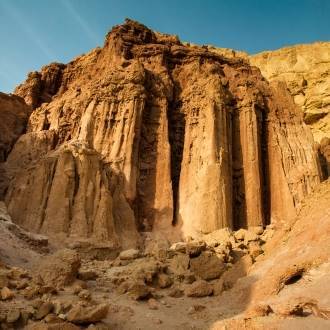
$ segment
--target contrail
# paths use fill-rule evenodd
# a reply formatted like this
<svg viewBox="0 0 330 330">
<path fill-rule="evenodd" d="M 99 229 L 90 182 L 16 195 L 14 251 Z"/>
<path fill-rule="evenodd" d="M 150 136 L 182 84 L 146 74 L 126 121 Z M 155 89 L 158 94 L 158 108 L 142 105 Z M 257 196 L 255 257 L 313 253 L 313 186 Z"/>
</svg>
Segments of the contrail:
<svg viewBox="0 0 330 330">
<path fill-rule="evenodd" d="M 77 10 L 73 7 L 72 3 L 68 0 L 61 0 L 61 1 L 63 5 L 71 14 L 76 21 L 82 28 L 90 39 L 97 44 L 99 40 L 98 36 L 95 34 L 86 22 L 80 15 Z"/>
<path fill-rule="evenodd" d="M 17 9 L 12 6 L 10 6 L 8 2 L 0 2 L 0 4 L 3 8 L 15 21 L 27 35 L 37 46 L 44 54 L 48 57 L 49 61 L 54 60 L 55 56 L 52 52 L 43 42 L 38 36 L 37 34 L 31 27 L 27 22 L 25 18 Z"/>
</svg>

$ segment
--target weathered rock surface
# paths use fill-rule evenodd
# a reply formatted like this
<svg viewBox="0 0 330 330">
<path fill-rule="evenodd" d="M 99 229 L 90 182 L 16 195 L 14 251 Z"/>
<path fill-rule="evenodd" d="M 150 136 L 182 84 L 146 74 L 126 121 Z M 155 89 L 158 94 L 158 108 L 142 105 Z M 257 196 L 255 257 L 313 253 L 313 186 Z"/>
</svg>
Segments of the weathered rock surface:
<svg viewBox="0 0 330 330">
<path fill-rule="evenodd" d="M 64 249 L 59 251 L 52 255 L 48 256 L 44 256 L 42 260 L 37 264 L 35 271 L 35 276 L 40 276 L 43 282 L 47 285 L 51 285 L 57 287 L 59 287 L 71 284 L 76 278 L 78 276 L 78 272 L 80 265 L 80 259 L 78 254 L 68 249 Z"/>
<path fill-rule="evenodd" d="M 315 140 L 320 142 L 323 137 L 330 137 L 330 42 L 317 42 L 312 44 L 299 45 L 288 47 L 273 51 L 263 52 L 250 57 L 251 64 L 259 67 L 263 75 L 270 81 L 282 81 L 286 82 L 287 86 L 297 105 L 302 108 L 304 115 L 304 121 L 311 127 Z"/>
<path fill-rule="evenodd" d="M 78 58 L 65 65 L 53 64 L 42 69 L 41 73 L 33 73 L 15 92 L 35 108 L 29 120 L 27 132 L 17 142 L 6 163 L 6 170 L 11 181 L 6 194 L 6 202 L 13 221 L 35 232 L 110 241 L 117 247 L 132 248 L 138 243 L 138 231 L 151 231 L 172 240 L 189 236 L 200 236 L 225 227 L 234 228 L 263 226 L 272 221 L 279 223 L 295 215 L 304 197 L 309 194 L 320 180 L 317 154 L 311 134 L 303 122 L 302 116 L 286 89 L 279 84 L 269 85 L 257 68 L 250 66 L 247 61 L 235 56 L 226 57 L 212 48 L 183 45 L 177 38 L 153 32 L 137 22 L 127 20 L 124 24 L 114 27 L 107 36 L 104 46 Z"/>
<path fill-rule="evenodd" d="M 28 117 L 32 109 L 26 104 L 23 99 L 15 95 L 8 95 L 0 92 L 0 200 L 2 199 L 7 183 L 7 179 L 3 167 L 3 163 L 7 158 L 14 144 L 19 137 L 19 136 L 23 134 L 26 128 Z"/>
<path fill-rule="evenodd" d="M 109 306 L 105 304 L 101 304 L 99 305 L 87 307 L 81 306 L 76 306 L 71 309 L 67 316 L 68 321 L 69 321 L 76 324 L 88 324 L 97 322 L 101 320 L 106 317 L 109 309 Z"/>
</svg>

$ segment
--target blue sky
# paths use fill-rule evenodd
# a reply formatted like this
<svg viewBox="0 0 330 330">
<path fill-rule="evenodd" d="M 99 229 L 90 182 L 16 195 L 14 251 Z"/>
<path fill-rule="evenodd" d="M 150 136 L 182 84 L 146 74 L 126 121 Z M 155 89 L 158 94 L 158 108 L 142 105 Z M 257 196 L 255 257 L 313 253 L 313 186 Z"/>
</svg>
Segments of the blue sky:
<svg viewBox="0 0 330 330">
<path fill-rule="evenodd" d="M 11 92 L 16 85 L 23 81 L 29 71 L 39 70 L 41 66 L 53 61 L 66 63 L 76 56 L 102 44 L 106 33 L 113 25 L 120 24 L 127 17 L 137 20 L 155 30 L 178 35 L 181 40 L 202 44 L 212 44 L 216 46 L 232 48 L 254 53 L 270 49 L 275 49 L 291 44 L 330 40 L 330 0 L 176 0 L 13 0 L 0 0 L 0 91 Z"/>
</svg>

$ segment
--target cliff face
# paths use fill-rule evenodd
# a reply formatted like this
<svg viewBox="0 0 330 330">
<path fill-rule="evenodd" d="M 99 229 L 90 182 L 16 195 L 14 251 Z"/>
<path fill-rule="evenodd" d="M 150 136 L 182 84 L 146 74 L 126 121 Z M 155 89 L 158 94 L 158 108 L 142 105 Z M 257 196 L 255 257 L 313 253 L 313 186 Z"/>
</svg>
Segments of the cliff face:
<svg viewBox="0 0 330 330">
<path fill-rule="evenodd" d="M 13 95 L 7 95 L 3 93 L 0 93 L 0 200 L 2 199 L 4 192 L 3 188 L 7 185 L 5 184 L 6 178 L 3 168 L 4 163 L 14 144 L 19 137 L 25 131 L 28 118 L 29 113 L 30 114 L 31 110 L 20 97 Z"/>
<path fill-rule="evenodd" d="M 274 51 L 267 51 L 250 57 L 251 64 L 259 67 L 263 75 L 270 81 L 285 81 L 291 94 L 294 98 L 295 103 L 303 110 L 305 123 L 311 127 L 315 140 L 320 142 L 323 137 L 330 137 L 330 42 L 320 42 L 311 44 L 300 45 L 284 48 Z"/>
<path fill-rule="evenodd" d="M 279 83 L 269 84 L 262 76 L 259 70 L 240 58 L 227 58 L 209 48 L 183 45 L 176 37 L 155 33 L 139 23 L 128 20 L 124 24 L 113 28 L 106 38 L 104 46 L 65 65 L 54 63 L 29 76 L 26 82 L 18 87 L 16 92 L 35 108 L 29 120 L 27 132 L 17 142 L 6 163 L 7 175 L 11 178 L 6 197 L 9 212 L 15 222 L 35 232 L 112 241 L 115 246 L 135 246 L 139 231 L 148 231 L 174 239 L 184 236 L 196 236 L 224 227 L 237 228 L 264 225 L 272 221 L 282 221 L 295 215 L 302 200 L 320 180 L 318 163 L 311 133 L 303 122 L 302 116 L 286 89 Z"/>
</svg>

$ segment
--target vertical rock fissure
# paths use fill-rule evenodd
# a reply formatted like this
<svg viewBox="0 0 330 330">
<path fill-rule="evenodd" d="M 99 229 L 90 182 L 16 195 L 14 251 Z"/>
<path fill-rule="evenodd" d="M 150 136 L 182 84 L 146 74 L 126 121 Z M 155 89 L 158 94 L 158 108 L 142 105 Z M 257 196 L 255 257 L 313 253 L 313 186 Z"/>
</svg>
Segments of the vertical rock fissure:
<svg viewBox="0 0 330 330">
<path fill-rule="evenodd" d="M 241 110 L 235 107 L 233 110 L 232 123 L 232 182 L 233 186 L 232 193 L 233 224 L 234 230 L 238 230 L 240 228 L 247 228 L 247 223 L 245 193 L 245 185 L 243 164 L 243 160 L 241 140 L 240 124 L 239 117 L 239 111 Z"/>
<path fill-rule="evenodd" d="M 174 100 L 170 104 L 168 111 L 168 127 L 170 148 L 171 160 L 171 176 L 173 196 L 173 216 L 172 225 L 175 225 L 177 222 L 177 217 L 179 194 L 179 185 L 180 181 L 181 165 L 183 157 L 183 153 L 185 134 L 185 115 L 182 111 L 182 101 L 178 97 L 178 95 L 174 95 Z"/>
<path fill-rule="evenodd" d="M 156 169 L 158 153 L 158 131 L 160 123 L 161 111 L 161 107 L 151 88 L 155 77 L 149 72 L 147 72 L 147 81 L 146 88 L 148 92 L 148 97 L 142 114 L 141 131 L 138 148 L 138 172 L 136 184 L 136 197 L 133 205 L 138 231 L 151 231 L 153 227 L 156 215 L 156 211 L 154 206 L 156 190 Z"/>
<path fill-rule="evenodd" d="M 262 198 L 263 214 L 264 226 L 270 224 L 270 205 L 271 201 L 270 194 L 270 174 L 269 169 L 270 163 L 269 165 L 268 144 L 268 130 L 267 115 L 268 109 L 258 109 L 261 117 L 260 124 L 261 154 L 260 166 L 261 170 L 261 180 Z"/>
</svg>

